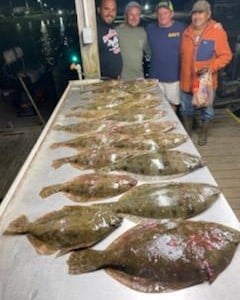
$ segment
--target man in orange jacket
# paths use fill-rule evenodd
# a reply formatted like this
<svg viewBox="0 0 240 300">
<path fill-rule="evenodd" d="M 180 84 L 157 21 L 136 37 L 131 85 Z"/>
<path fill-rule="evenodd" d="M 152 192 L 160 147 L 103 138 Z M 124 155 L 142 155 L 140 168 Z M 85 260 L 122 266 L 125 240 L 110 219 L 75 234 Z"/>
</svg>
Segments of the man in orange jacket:
<svg viewBox="0 0 240 300">
<path fill-rule="evenodd" d="M 200 0 L 193 5 L 192 14 L 192 22 L 185 30 L 182 37 L 181 48 L 180 52 L 181 62 L 180 89 L 181 87 L 181 111 L 184 126 L 189 134 L 190 136 L 192 128 L 194 111 L 194 106 L 192 105 L 193 85 L 198 76 L 209 71 L 212 73 L 212 87 L 214 95 L 217 87 L 217 72 L 228 64 L 232 57 L 232 53 L 228 43 L 227 34 L 221 26 L 216 26 L 216 22 L 211 19 L 211 7 L 208 1 Z M 207 142 L 207 136 L 209 123 L 214 116 L 214 113 L 212 105 L 200 109 L 200 127 L 198 145 L 205 145 Z"/>
</svg>

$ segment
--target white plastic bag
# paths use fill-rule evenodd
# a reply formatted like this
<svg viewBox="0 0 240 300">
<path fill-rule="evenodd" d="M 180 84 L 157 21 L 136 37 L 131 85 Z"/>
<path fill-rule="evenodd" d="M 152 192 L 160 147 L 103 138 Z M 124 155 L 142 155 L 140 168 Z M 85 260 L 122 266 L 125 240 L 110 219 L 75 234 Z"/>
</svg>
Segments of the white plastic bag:
<svg viewBox="0 0 240 300">
<path fill-rule="evenodd" d="M 212 85 L 212 75 L 209 71 L 199 75 L 198 80 L 194 83 L 193 92 L 192 103 L 195 107 L 199 108 L 204 107 L 208 107 L 206 106 L 212 105 L 214 98 L 213 100 L 214 95 Z"/>
</svg>

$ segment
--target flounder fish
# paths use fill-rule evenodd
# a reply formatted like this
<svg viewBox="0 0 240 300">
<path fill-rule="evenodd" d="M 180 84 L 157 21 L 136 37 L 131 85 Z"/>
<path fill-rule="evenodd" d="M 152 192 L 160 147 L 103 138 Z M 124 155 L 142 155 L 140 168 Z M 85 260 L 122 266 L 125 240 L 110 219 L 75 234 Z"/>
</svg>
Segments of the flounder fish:
<svg viewBox="0 0 240 300">
<path fill-rule="evenodd" d="M 137 150 L 127 149 L 123 149 L 111 147 L 102 147 L 92 148 L 88 148 L 85 150 L 83 150 L 76 155 L 68 157 L 64 157 L 53 161 L 52 166 L 56 169 L 60 167 L 64 164 L 71 164 L 74 168 L 85 169 L 89 168 L 98 169 L 103 168 L 128 157 L 139 152 Z"/>
<path fill-rule="evenodd" d="M 105 203 L 96 205 L 96 207 L 110 209 L 117 213 L 122 213 L 147 218 L 165 219 L 176 218 L 190 218 L 200 213 L 209 207 L 218 198 L 220 191 L 216 186 L 200 183 L 154 183 L 152 184 L 143 184 L 135 187 L 124 194 L 117 202 Z"/>
<path fill-rule="evenodd" d="M 111 135 L 109 132 L 101 131 L 97 132 L 95 132 L 87 134 L 88 133 L 80 135 L 76 138 L 60 142 L 53 143 L 51 146 L 51 149 L 55 149 L 61 147 L 68 147 L 78 149 L 87 148 L 91 148 L 105 145 L 105 146 L 113 144 L 115 142 L 121 141 L 122 139 L 126 138 L 126 136 L 118 134 Z"/>
<path fill-rule="evenodd" d="M 74 133 L 84 134 L 92 132 L 98 129 L 99 128 L 101 128 L 101 123 L 99 122 L 85 121 L 87 122 L 75 123 L 67 125 L 55 125 L 53 128 L 54 130 L 63 131 Z"/>
<path fill-rule="evenodd" d="M 141 292 L 164 292 L 181 289 L 207 281 L 212 283 L 216 278 L 230 263 L 240 240 L 240 232 L 226 226 L 215 223 L 184 221 L 170 221 L 166 223 L 152 222 L 140 224 L 129 230 L 122 235 L 117 239 L 105 250 L 101 251 L 89 249 L 72 253 L 68 261 L 69 269 L 69 274 L 79 274 L 88 272 L 103 268 L 107 268 L 107 273 L 124 285 Z"/>
<path fill-rule="evenodd" d="M 182 175 L 190 172 L 196 169 L 204 166 L 202 159 L 198 156 L 178 151 L 172 150 L 170 151 L 164 151 L 160 153 L 150 152 L 135 154 L 131 155 L 124 159 L 116 161 L 107 167 L 106 166 L 106 170 L 120 170 L 132 173 L 153 176 L 169 176 L 174 177 Z"/>
<path fill-rule="evenodd" d="M 12 235 L 27 234 L 27 237 L 38 253 L 41 254 L 49 255 L 59 251 L 59 255 L 61 255 L 75 249 L 90 247 L 103 239 L 107 236 L 121 224 L 122 218 L 106 210 L 103 211 L 95 208 L 74 206 L 66 206 L 60 210 L 49 213 L 33 222 L 29 222 L 26 216 L 21 216 L 11 223 L 4 232 L 4 235 Z"/>
<path fill-rule="evenodd" d="M 52 185 L 44 188 L 41 190 L 40 195 L 43 199 L 53 194 L 60 192 L 64 192 L 71 200 L 79 202 L 90 201 L 98 200 L 103 198 L 115 196 L 127 191 L 137 184 L 137 180 L 127 175 L 121 175 L 105 174 L 85 174 L 75 178 L 70 181 L 65 183 Z"/>
<path fill-rule="evenodd" d="M 111 124 L 105 128 L 104 127 L 104 132 L 108 132 L 111 134 L 116 133 L 121 134 L 130 135 L 134 136 L 147 134 L 150 135 L 152 134 L 155 135 L 159 134 L 173 130 L 176 126 L 176 122 L 166 121 L 160 121 L 154 120 L 156 121 L 147 121 L 139 123 L 126 124 L 122 124 L 118 123 L 119 124 L 111 125 Z"/>
<path fill-rule="evenodd" d="M 141 150 L 160 151 L 163 149 L 168 149 L 176 147 L 187 141 L 188 137 L 186 135 L 178 133 L 158 133 L 160 134 L 152 135 L 146 134 L 140 137 L 127 137 L 119 142 L 115 142 L 114 145 L 115 147 L 124 148 L 129 148 Z"/>
<path fill-rule="evenodd" d="M 118 113 L 114 110 L 106 109 L 108 110 L 85 110 L 78 111 L 70 113 L 67 114 L 67 117 L 75 117 L 88 120 L 88 121 L 90 120 L 94 121 L 95 120 L 100 120 L 114 115 Z"/>
<path fill-rule="evenodd" d="M 159 108 L 152 108 L 150 109 L 137 109 L 133 111 L 129 110 L 124 111 L 122 110 L 115 114 L 112 114 L 106 117 L 106 119 L 121 122 L 135 122 L 144 121 L 152 119 L 157 119 L 161 118 L 165 115 L 165 111 Z"/>
</svg>

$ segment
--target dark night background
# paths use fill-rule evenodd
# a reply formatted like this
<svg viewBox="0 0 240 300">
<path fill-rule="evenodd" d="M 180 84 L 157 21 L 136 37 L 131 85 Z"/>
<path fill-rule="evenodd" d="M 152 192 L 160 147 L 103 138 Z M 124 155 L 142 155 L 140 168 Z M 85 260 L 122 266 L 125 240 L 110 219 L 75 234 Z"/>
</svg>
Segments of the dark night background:
<svg viewBox="0 0 240 300">
<path fill-rule="evenodd" d="M 45 3 L 50 7 L 57 8 L 67 8 L 71 9 L 74 8 L 75 2 L 74 0 L 49 0 L 43 1 L 45 0 L 41 1 Z M 24 6 L 26 1 L 22 0 L 1 0 L 0 7 L 5 7 L 9 6 L 12 1 L 12 6 Z M 172 1 L 176 10 L 183 10 L 185 4 L 193 1 L 174 0 Z M 128 0 L 120 0 L 122 1 L 117 1 L 119 7 L 123 7 L 130 1 Z M 151 1 L 137 1 L 144 4 L 148 2 L 149 3 L 154 5 L 155 4 L 159 2 L 160 1 L 149 0 Z M 29 6 L 37 4 L 37 0 L 28 0 Z M 214 1 L 208 1 L 212 3 L 213 5 Z"/>
</svg>

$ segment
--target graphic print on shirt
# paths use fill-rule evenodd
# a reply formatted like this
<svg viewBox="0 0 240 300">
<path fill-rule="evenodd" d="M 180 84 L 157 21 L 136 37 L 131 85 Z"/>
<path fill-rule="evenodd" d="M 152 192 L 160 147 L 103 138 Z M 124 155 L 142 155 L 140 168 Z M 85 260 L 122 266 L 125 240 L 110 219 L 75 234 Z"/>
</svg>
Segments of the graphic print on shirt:
<svg viewBox="0 0 240 300">
<path fill-rule="evenodd" d="M 102 37 L 104 45 L 105 43 L 109 51 L 115 53 L 113 54 L 117 54 L 120 53 L 120 49 L 119 42 L 117 34 L 117 31 L 114 29 L 109 29 L 108 33 Z"/>
</svg>

